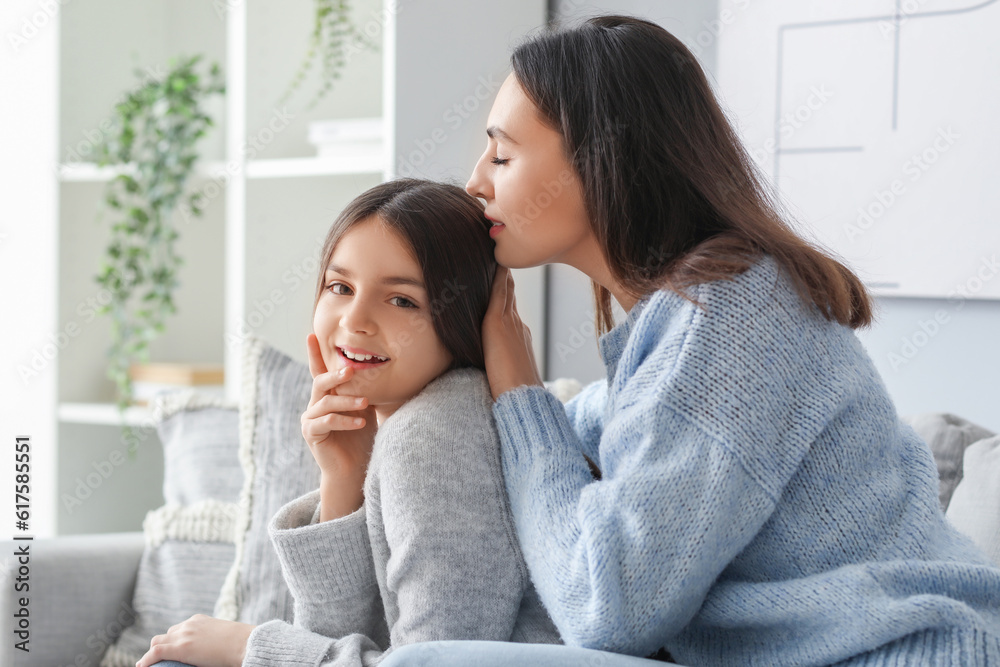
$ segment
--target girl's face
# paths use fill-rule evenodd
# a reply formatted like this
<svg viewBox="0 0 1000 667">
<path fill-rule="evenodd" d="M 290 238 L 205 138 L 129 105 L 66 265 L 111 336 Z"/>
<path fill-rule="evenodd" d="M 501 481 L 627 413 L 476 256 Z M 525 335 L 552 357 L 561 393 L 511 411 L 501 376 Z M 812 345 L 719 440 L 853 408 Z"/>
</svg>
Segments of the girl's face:
<svg viewBox="0 0 1000 667">
<path fill-rule="evenodd" d="M 366 396 L 382 421 L 450 366 L 452 358 L 433 328 L 430 303 L 423 283 L 423 274 L 406 241 L 376 218 L 370 218 L 355 225 L 337 243 L 325 272 L 325 289 L 315 308 L 313 325 L 327 369 L 332 372 L 349 365 L 355 369 L 354 378 L 338 387 L 338 395 Z"/>
<path fill-rule="evenodd" d="M 486 216 L 495 222 L 490 232 L 496 243 L 495 256 L 498 263 L 509 268 L 522 268 L 553 262 L 569 264 L 582 270 L 600 253 L 588 220 L 578 176 L 565 155 L 561 134 L 542 122 L 540 113 L 511 74 L 500 88 L 488 119 L 486 150 L 479 160 L 466 187 L 467 192 L 486 201 Z"/>
</svg>

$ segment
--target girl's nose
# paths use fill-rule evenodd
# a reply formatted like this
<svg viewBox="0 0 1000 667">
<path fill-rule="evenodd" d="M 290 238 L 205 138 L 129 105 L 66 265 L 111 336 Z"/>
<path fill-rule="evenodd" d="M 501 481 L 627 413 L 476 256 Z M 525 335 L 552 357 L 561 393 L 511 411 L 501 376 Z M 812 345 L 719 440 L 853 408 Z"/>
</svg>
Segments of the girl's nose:
<svg viewBox="0 0 1000 667">
<path fill-rule="evenodd" d="M 359 333 L 369 335 L 374 334 L 377 330 L 377 326 L 371 313 L 371 307 L 365 303 L 362 299 L 355 298 L 344 313 L 341 322 L 341 326 L 345 329 L 353 333 Z"/>
</svg>

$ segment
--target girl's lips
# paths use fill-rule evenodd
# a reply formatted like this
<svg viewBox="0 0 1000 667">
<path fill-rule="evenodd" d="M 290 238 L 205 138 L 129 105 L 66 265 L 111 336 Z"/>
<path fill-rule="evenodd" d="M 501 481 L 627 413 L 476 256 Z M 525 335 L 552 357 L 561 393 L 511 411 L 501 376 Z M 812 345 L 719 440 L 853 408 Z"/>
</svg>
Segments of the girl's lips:
<svg viewBox="0 0 1000 667">
<path fill-rule="evenodd" d="M 505 229 L 505 225 L 501 223 L 494 222 L 494 224 L 490 227 L 489 232 L 490 237 L 494 238 Z"/>
<path fill-rule="evenodd" d="M 373 360 L 365 362 L 361 362 L 351 359 L 344 355 L 345 348 L 350 353 L 359 355 L 364 354 L 373 354 L 373 353 L 345 346 L 336 348 L 337 355 L 340 360 L 345 366 L 349 366 L 357 370 L 361 370 L 378 367 L 387 363 L 392 359 L 387 359 L 384 361 L 377 361 Z"/>
</svg>

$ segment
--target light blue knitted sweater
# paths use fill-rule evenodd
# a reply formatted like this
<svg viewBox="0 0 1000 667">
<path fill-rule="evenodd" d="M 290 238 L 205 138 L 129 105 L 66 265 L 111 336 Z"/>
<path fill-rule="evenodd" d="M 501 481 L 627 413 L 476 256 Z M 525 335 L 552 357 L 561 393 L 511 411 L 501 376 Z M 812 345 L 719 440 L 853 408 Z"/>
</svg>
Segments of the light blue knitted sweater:
<svg viewBox="0 0 1000 667">
<path fill-rule="evenodd" d="M 678 662 L 688 665 L 824 665 L 846 660 L 858 665 L 1000 665 L 1000 569 L 946 522 L 938 502 L 936 468 L 929 448 L 899 417 L 875 368 L 851 329 L 825 320 L 815 307 L 804 303 L 772 259 L 766 257 L 736 279 L 705 284 L 691 290 L 703 309 L 666 290 L 647 296 L 599 343 L 608 378 L 593 384 L 565 407 L 541 387 L 518 387 L 501 395 L 493 408 L 501 437 L 504 472 L 518 534 L 534 582 L 565 643 L 645 656 L 664 645 Z M 604 477 L 595 482 L 581 453 L 598 463 Z"/>
</svg>

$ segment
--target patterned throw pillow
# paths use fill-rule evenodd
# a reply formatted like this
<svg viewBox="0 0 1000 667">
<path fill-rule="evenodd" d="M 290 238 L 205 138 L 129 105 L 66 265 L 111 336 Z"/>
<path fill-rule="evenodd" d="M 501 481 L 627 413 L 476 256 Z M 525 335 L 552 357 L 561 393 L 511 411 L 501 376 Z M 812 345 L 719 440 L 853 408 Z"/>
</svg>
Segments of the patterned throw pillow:
<svg viewBox="0 0 1000 667">
<path fill-rule="evenodd" d="M 267 532 L 267 524 L 280 507 L 304 494 L 319 488 L 320 472 L 301 433 L 301 415 L 308 406 L 312 383 L 308 366 L 285 355 L 259 338 L 248 336 L 244 341 L 240 418 L 240 438 L 239 459 L 244 471 L 244 484 L 240 497 L 240 508 L 236 523 L 236 557 L 215 608 L 213 616 L 257 625 L 274 618 L 292 622 L 294 601 L 283 578 L 279 562 Z"/>
<path fill-rule="evenodd" d="M 994 435 L 993 432 L 955 415 L 946 413 L 925 413 L 901 418 L 931 447 L 939 473 L 939 500 L 943 511 L 948 508 L 952 495 L 963 476 L 963 458 L 966 448 L 973 443 Z"/>
<path fill-rule="evenodd" d="M 132 603 L 135 621 L 106 652 L 101 663 L 102 667 L 131 667 L 148 650 L 150 638 L 197 613 L 211 613 L 235 554 L 234 529 L 243 474 L 238 458 L 238 408 L 216 396 L 185 391 L 160 395 L 152 407 L 158 435 L 164 449 L 164 475 L 163 492 L 166 504 L 148 513 L 143 523 L 146 545 L 139 566 Z"/>
</svg>

